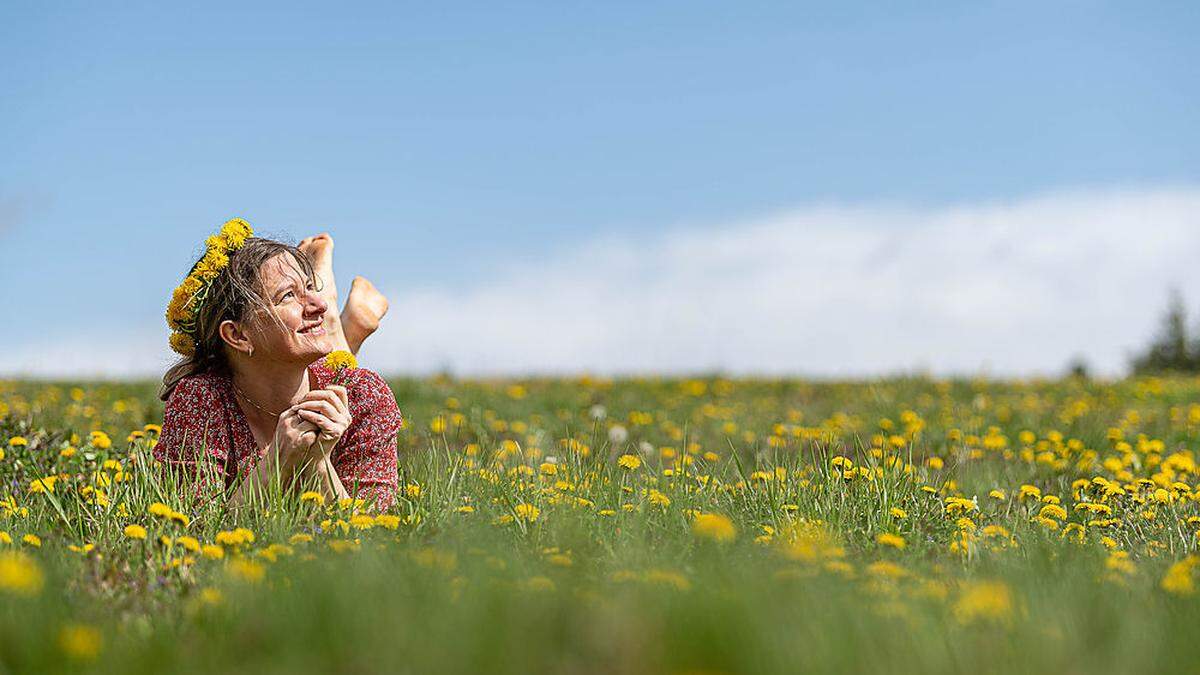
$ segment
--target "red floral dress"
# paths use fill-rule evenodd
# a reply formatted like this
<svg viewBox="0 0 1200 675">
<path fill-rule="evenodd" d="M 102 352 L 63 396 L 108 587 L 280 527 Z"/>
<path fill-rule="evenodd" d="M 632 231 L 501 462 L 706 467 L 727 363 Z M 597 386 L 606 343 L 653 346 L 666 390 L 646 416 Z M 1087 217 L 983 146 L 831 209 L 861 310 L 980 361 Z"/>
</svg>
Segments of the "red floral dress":
<svg viewBox="0 0 1200 675">
<path fill-rule="evenodd" d="M 192 472 L 202 492 L 208 485 L 210 475 L 224 477 L 224 486 L 228 491 L 236 479 L 254 468 L 260 458 L 253 433 L 237 400 L 229 376 L 199 373 L 179 380 L 166 403 L 162 428 L 154 453 L 155 458 L 167 466 Z M 402 424 L 402 418 L 392 391 L 381 377 L 373 371 L 360 368 L 343 373 L 338 379 L 347 389 L 352 422 L 332 451 L 332 463 L 342 483 L 352 496 L 373 501 L 379 510 L 389 508 L 395 501 L 398 480 L 396 448 L 396 436 Z M 310 388 L 323 388 L 333 381 L 334 373 L 319 361 L 309 366 Z M 201 460 L 208 461 L 208 467 L 200 467 Z"/>
</svg>

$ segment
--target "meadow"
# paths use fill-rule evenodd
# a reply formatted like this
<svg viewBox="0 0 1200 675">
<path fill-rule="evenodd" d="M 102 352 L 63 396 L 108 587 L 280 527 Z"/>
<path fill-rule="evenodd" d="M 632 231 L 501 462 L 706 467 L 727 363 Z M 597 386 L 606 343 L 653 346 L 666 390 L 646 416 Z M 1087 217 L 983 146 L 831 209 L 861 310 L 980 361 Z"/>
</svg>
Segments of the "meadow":
<svg viewBox="0 0 1200 675">
<path fill-rule="evenodd" d="M 0 381 L 0 672 L 412 672 L 563 673 L 1026 672 L 1093 673 L 1192 672 L 1200 654 L 1200 606 L 1195 596 L 1200 499 L 1195 451 L 1200 442 L 1200 378 L 1014 381 L 903 379 L 856 382 L 705 378 L 467 380 L 440 378 L 390 380 L 406 421 L 398 441 L 401 477 L 397 506 L 380 515 L 352 503 L 328 504 L 313 495 L 280 495 L 233 514 L 216 501 L 190 503 L 151 462 L 162 409 L 153 384 Z"/>
</svg>

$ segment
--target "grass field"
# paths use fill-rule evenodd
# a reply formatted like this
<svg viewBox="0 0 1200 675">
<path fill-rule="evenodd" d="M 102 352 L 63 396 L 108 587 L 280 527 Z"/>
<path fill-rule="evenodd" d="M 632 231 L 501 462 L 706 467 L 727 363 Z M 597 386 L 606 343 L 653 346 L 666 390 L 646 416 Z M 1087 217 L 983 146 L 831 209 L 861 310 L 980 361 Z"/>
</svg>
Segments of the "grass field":
<svg viewBox="0 0 1200 675">
<path fill-rule="evenodd" d="M 152 384 L 0 382 L 0 670 L 7 672 L 478 672 L 482 673 L 1031 672 L 1080 673 L 1193 672 L 1200 657 L 1200 614 L 1194 592 L 1200 501 L 1194 452 L 1200 440 L 1200 379 L 1008 382 L 903 379 L 856 383 L 707 379 L 468 381 L 437 378 L 391 382 L 407 421 L 399 440 L 401 487 L 396 509 L 379 517 L 355 512 L 355 507 L 280 496 L 244 514 L 183 503 L 148 462 L 161 412 Z"/>
</svg>

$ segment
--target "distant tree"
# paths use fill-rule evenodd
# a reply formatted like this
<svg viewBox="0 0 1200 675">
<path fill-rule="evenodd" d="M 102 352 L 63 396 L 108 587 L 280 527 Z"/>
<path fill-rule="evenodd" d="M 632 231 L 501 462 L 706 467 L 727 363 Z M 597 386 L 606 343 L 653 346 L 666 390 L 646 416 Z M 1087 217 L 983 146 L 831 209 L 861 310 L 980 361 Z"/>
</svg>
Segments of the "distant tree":
<svg viewBox="0 0 1200 675">
<path fill-rule="evenodd" d="M 1083 380 L 1088 380 L 1091 376 L 1091 369 L 1086 359 L 1082 355 L 1077 355 L 1070 360 L 1067 365 L 1067 375 L 1070 377 Z"/>
<path fill-rule="evenodd" d="M 1151 343 L 1143 353 L 1134 357 L 1131 364 L 1134 374 L 1177 372 L 1193 373 L 1200 372 L 1200 343 L 1189 338 L 1186 310 L 1182 296 L 1177 289 L 1173 289 L 1170 294 L 1167 310 L 1163 318 L 1160 330 Z"/>
</svg>

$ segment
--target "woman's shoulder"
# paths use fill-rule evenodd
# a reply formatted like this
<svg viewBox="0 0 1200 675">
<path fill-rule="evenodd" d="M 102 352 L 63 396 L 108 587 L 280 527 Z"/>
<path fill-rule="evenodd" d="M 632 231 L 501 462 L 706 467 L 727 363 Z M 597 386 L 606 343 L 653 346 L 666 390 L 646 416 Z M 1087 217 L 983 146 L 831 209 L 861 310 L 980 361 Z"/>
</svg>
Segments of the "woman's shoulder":
<svg viewBox="0 0 1200 675">
<path fill-rule="evenodd" d="M 181 378 L 173 388 L 167 402 L 169 406 L 173 401 L 177 403 L 199 401 L 216 398 L 228 379 L 215 373 L 196 373 Z"/>
</svg>

